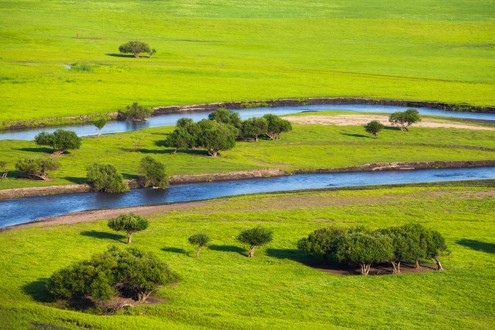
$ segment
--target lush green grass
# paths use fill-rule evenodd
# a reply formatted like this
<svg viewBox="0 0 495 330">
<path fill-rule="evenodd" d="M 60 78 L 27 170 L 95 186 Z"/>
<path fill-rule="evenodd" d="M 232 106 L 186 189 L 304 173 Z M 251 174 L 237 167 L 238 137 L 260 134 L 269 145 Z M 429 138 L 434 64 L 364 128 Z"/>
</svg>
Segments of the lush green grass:
<svg viewBox="0 0 495 330">
<path fill-rule="evenodd" d="M 346 126 L 294 125 L 294 131 L 283 135 L 280 141 L 239 142 L 234 149 L 222 153 L 221 157 L 215 158 L 208 157 L 204 151 L 180 152 L 174 155 L 171 150 L 162 146 L 167 132 L 171 131 L 172 127 L 147 129 L 138 132 L 108 135 L 83 139 L 82 148 L 58 158 L 61 168 L 49 175 L 55 180 L 43 182 L 15 178 L 14 166 L 17 159 L 28 157 L 41 157 L 50 155 L 51 148 L 41 147 L 30 141 L 5 141 L 0 146 L 0 151 L 3 160 L 7 161 L 11 179 L 0 181 L 0 189 L 31 186 L 64 184 L 85 182 L 86 167 L 94 162 L 113 164 L 127 178 L 136 178 L 139 161 L 143 157 L 149 155 L 166 164 L 168 173 L 172 175 L 179 174 L 213 173 L 264 168 L 279 168 L 287 171 L 302 170 L 312 170 L 324 168 L 337 168 L 360 165 L 373 162 L 456 160 L 472 160 L 495 159 L 495 151 L 477 150 L 478 147 L 495 148 L 494 132 L 490 131 L 475 131 L 463 129 L 417 128 L 413 126 L 408 134 L 397 129 L 385 129 L 377 140 L 366 133 L 361 126 Z M 135 151 L 137 140 L 140 144 L 139 151 Z"/>
<path fill-rule="evenodd" d="M 23 120 L 114 111 L 134 101 L 149 105 L 185 104 L 199 102 L 322 96 L 355 96 L 420 100 L 431 100 L 478 105 L 495 105 L 493 94 L 495 71 L 493 52 L 495 24 L 492 19 L 495 6 L 494 0 L 446 0 L 439 3 L 423 0 L 404 2 L 353 0 L 281 0 L 248 1 L 232 0 L 199 1 L 193 0 L 150 1 L 81 1 L 0 0 L 0 41 L 4 47 L 0 59 L 1 121 Z M 159 52 L 151 59 L 145 58 L 137 59 L 118 56 L 118 46 L 132 38 L 146 41 Z M 89 64 L 90 71 L 68 70 L 63 64 Z"/>
<path fill-rule="evenodd" d="M 45 281 L 54 271 L 101 251 L 113 243 L 124 248 L 125 236 L 110 232 L 105 221 L 47 227 L 36 227 L 0 233 L 0 328 L 28 328 L 32 322 L 75 328 L 82 327 L 104 329 L 126 328 L 131 329 L 156 328 L 277 329 L 382 328 L 490 329 L 495 321 L 495 288 L 492 281 L 495 276 L 495 212 L 492 186 L 456 184 L 413 187 L 326 191 L 237 197 L 206 202 L 197 207 L 187 206 L 182 209 L 152 216 L 149 230 L 135 234 L 133 245 L 155 253 L 181 275 L 182 279 L 178 285 L 161 289 L 157 294 L 165 299 L 164 303 L 132 308 L 129 315 L 96 316 L 58 309 L 42 303 L 46 298 Z M 445 237 L 451 254 L 442 258 L 446 271 L 379 277 L 339 276 L 310 267 L 303 263 L 306 257 L 295 249 L 297 240 L 318 228 L 330 225 L 351 226 L 361 224 L 375 228 L 411 222 L 419 222 L 442 233 Z M 265 248 L 258 249 L 255 259 L 245 258 L 246 249 L 233 238 L 242 230 L 259 224 L 274 230 L 274 241 Z M 199 259 L 194 258 L 194 248 L 188 244 L 187 237 L 202 230 L 212 237 L 212 246 L 204 251 Z"/>
</svg>

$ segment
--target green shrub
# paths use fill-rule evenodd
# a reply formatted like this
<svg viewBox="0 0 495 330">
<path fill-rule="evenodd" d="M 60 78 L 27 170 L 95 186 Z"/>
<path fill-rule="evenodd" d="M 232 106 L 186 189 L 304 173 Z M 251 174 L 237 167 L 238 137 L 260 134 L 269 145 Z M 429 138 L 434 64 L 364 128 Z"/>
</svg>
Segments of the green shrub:
<svg viewBox="0 0 495 330">
<path fill-rule="evenodd" d="M 87 167 L 87 175 L 89 183 L 93 186 L 96 191 L 108 193 L 121 193 L 129 190 L 129 186 L 123 180 L 122 175 L 118 173 L 115 167 L 109 164 L 105 165 L 95 163 Z"/>
<path fill-rule="evenodd" d="M 81 144 L 81 140 L 75 132 L 71 131 L 63 130 L 59 129 L 52 133 L 42 132 L 35 136 L 35 142 L 39 145 L 44 145 L 51 146 L 54 150 L 55 153 L 63 153 L 68 150 L 79 149 Z"/>
<path fill-rule="evenodd" d="M 49 158 L 41 158 L 35 159 L 29 158 L 25 158 L 17 161 L 14 167 L 20 172 L 22 176 L 31 179 L 35 179 L 48 180 L 47 171 L 51 170 L 55 170 L 59 168 L 59 163 L 55 159 Z"/>
</svg>

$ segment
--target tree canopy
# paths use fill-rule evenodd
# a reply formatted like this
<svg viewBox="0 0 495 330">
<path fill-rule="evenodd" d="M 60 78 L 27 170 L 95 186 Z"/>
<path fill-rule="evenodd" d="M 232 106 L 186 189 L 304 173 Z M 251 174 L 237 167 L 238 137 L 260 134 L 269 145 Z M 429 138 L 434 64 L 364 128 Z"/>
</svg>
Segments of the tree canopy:
<svg viewBox="0 0 495 330">
<path fill-rule="evenodd" d="M 116 168 L 112 165 L 108 164 L 99 164 L 95 163 L 87 167 L 87 175 L 89 183 L 93 186 L 95 190 L 108 193 L 121 193 L 129 190 L 128 184 L 124 182 L 121 174 L 117 172 Z"/>
<path fill-rule="evenodd" d="M 141 186 L 146 187 L 166 188 L 169 184 L 169 179 L 166 173 L 164 164 L 156 160 L 150 156 L 145 156 L 147 157 L 142 158 L 139 165 L 140 181 Z"/>
<path fill-rule="evenodd" d="M 367 132 L 374 135 L 376 137 L 377 137 L 379 132 L 384 128 L 384 125 L 379 122 L 380 121 L 375 120 L 368 122 L 364 127 L 366 132 Z"/>
<path fill-rule="evenodd" d="M 123 231 L 127 233 L 127 244 L 130 244 L 132 241 L 132 234 L 138 231 L 141 231 L 145 229 L 149 226 L 149 222 L 146 218 L 130 213 L 128 214 L 122 214 L 117 217 L 113 218 L 108 221 L 108 227 L 116 231 Z"/>
<path fill-rule="evenodd" d="M 196 254 L 196 257 L 199 257 L 200 252 L 206 245 L 210 240 L 209 236 L 203 233 L 199 233 L 194 235 L 193 235 L 188 238 L 189 243 L 193 245 L 197 245 L 198 247 Z"/>
<path fill-rule="evenodd" d="M 130 41 L 126 43 L 119 46 L 119 52 L 122 53 L 129 53 L 133 54 L 135 58 L 139 58 L 140 57 L 140 53 L 149 53 L 150 58 L 157 51 L 154 49 L 150 49 L 149 45 L 147 43 L 139 41 Z"/>
<path fill-rule="evenodd" d="M 245 230 L 240 233 L 237 237 L 237 240 L 245 244 L 249 245 L 248 257 L 254 257 L 255 247 L 267 244 L 272 241 L 273 237 L 273 232 L 270 230 L 259 226 L 254 228 Z"/>
<path fill-rule="evenodd" d="M 59 129 L 52 133 L 42 132 L 35 136 L 35 142 L 39 145 L 45 145 L 53 147 L 55 153 L 63 153 L 68 150 L 79 149 L 81 144 L 81 140 L 75 132 L 71 131 L 63 130 Z"/>
<path fill-rule="evenodd" d="M 415 109 L 409 109 L 403 112 L 395 112 L 390 115 L 389 120 L 392 124 L 399 126 L 401 130 L 409 131 L 408 127 L 413 124 L 421 121 L 421 119 L 419 115 L 419 112 Z"/>
<path fill-rule="evenodd" d="M 240 130 L 240 135 L 242 139 L 246 139 L 253 138 L 257 142 L 259 136 L 267 134 L 268 130 L 268 122 L 266 118 L 262 118 L 254 117 L 255 118 L 250 118 L 242 122 Z"/>
<path fill-rule="evenodd" d="M 93 121 L 94 126 L 98 129 L 98 136 L 100 136 L 103 128 L 106 124 L 107 123 L 107 119 L 103 117 L 100 117 Z"/>
<path fill-rule="evenodd" d="M 125 110 L 120 110 L 118 113 L 117 119 L 119 120 L 142 121 L 143 121 L 152 114 L 152 109 L 150 108 L 139 105 L 137 102 L 133 102 L 131 105 L 127 105 Z"/>
<path fill-rule="evenodd" d="M 20 159 L 16 162 L 15 167 L 21 174 L 24 177 L 31 179 L 35 179 L 48 180 L 47 171 L 59 169 L 59 163 L 55 159 L 51 158 L 40 158 L 36 159 L 30 158 L 23 158 L 25 159 Z"/>
<path fill-rule="evenodd" d="M 217 156 L 219 151 L 231 149 L 235 146 L 235 142 L 237 134 L 237 129 L 230 125 L 210 120 L 203 120 L 198 123 L 199 131 L 197 138 L 197 146 L 203 148 L 207 150 L 209 155 L 213 157 Z"/>
<path fill-rule="evenodd" d="M 290 122 L 272 114 L 267 114 L 262 117 L 267 121 L 268 125 L 266 134 L 268 135 L 271 140 L 275 140 L 280 139 L 280 134 L 284 132 L 288 132 L 292 130 L 292 126 Z"/>
<path fill-rule="evenodd" d="M 241 126 L 241 120 L 238 113 L 236 112 L 230 112 L 228 109 L 224 108 L 218 108 L 213 112 L 208 115 L 208 119 L 211 120 L 217 121 L 217 122 L 226 124 L 231 125 L 237 128 L 238 130 Z"/>
</svg>

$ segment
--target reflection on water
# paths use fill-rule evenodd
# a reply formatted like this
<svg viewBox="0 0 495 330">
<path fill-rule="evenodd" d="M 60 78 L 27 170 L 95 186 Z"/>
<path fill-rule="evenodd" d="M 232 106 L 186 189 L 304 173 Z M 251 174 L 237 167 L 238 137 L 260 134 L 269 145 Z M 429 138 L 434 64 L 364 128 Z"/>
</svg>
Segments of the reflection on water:
<svg viewBox="0 0 495 330">
<path fill-rule="evenodd" d="M 437 182 L 455 180 L 478 179 L 495 179 L 495 167 L 486 167 L 484 168 L 458 169 L 440 169 L 409 171 L 366 172 L 344 173 L 312 174 L 301 174 L 283 177 L 227 181 L 174 185 L 165 190 L 157 189 L 139 189 L 121 194 L 84 193 L 35 197 L 0 201 L 0 227 L 23 223 L 42 218 L 60 215 L 66 213 L 87 210 L 116 208 L 132 206 L 193 201 L 236 195 L 284 191 L 315 189 L 322 189 L 330 187 L 345 187 L 387 184 L 393 184 L 427 182 Z"/>
</svg>

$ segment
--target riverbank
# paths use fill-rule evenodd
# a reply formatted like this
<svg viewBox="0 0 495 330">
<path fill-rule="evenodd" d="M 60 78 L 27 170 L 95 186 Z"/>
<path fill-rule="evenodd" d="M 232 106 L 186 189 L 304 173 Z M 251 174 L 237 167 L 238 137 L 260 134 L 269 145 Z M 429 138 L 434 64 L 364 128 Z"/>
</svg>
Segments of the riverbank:
<svg viewBox="0 0 495 330">
<path fill-rule="evenodd" d="M 495 160 L 481 160 L 479 161 L 442 161 L 420 162 L 402 162 L 380 163 L 371 163 L 358 166 L 331 169 L 325 168 L 310 170 L 301 169 L 289 172 L 278 169 L 264 169 L 244 171 L 237 171 L 222 173 L 197 174 L 185 175 L 177 175 L 171 176 L 170 181 L 172 185 L 179 184 L 234 180 L 284 176 L 295 174 L 324 173 L 337 173 L 356 172 L 379 171 L 414 170 L 446 168 L 465 168 L 488 167 L 495 166 Z M 73 185 L 67 185 L 40 187 L 19 188 L 0 190 L 0 200 L 28 197 L 75 193 L 81 193 L 92 192 L 91 186 L 87 184 L 77 184 Z M 127 180 L 131 189 L 140 189 L 137 180 Z"/>
<path fill-rule="evenodd" d="M 258 107 L 280 107 L 293 106 L 316 105 L 346 105 L 355 104 L 374 105 L 397 106 L 404 106 L 414 108 L 422 107 L 442 110 L 487 113 L 495 113 L 495 106 L 480 107 L 463 104 L 452 104 L 439 102 L 398 100 L 386 99 L 358 98 L 303 98 L 297 99 L 258 100 L 229 102 L 220 102 L 199 104 L 183 105 L 161 106 L 154 107 L 152 116 L 157 116 L 165 114 L 209 111 L 213 111 L 218 108 L 237 109 L 246 109 Z M 91 115 L 74 116 L 40 119 L 12 121 L 8 121 L 1 123 L 0 130 L 13 130 L 59 126 L 64 125 L 85 124 L 90 123 L 102 115 Z M 103 115 L 112 120 L 117 120 L 118 112 L 110 112 Z"/>
</svg>

